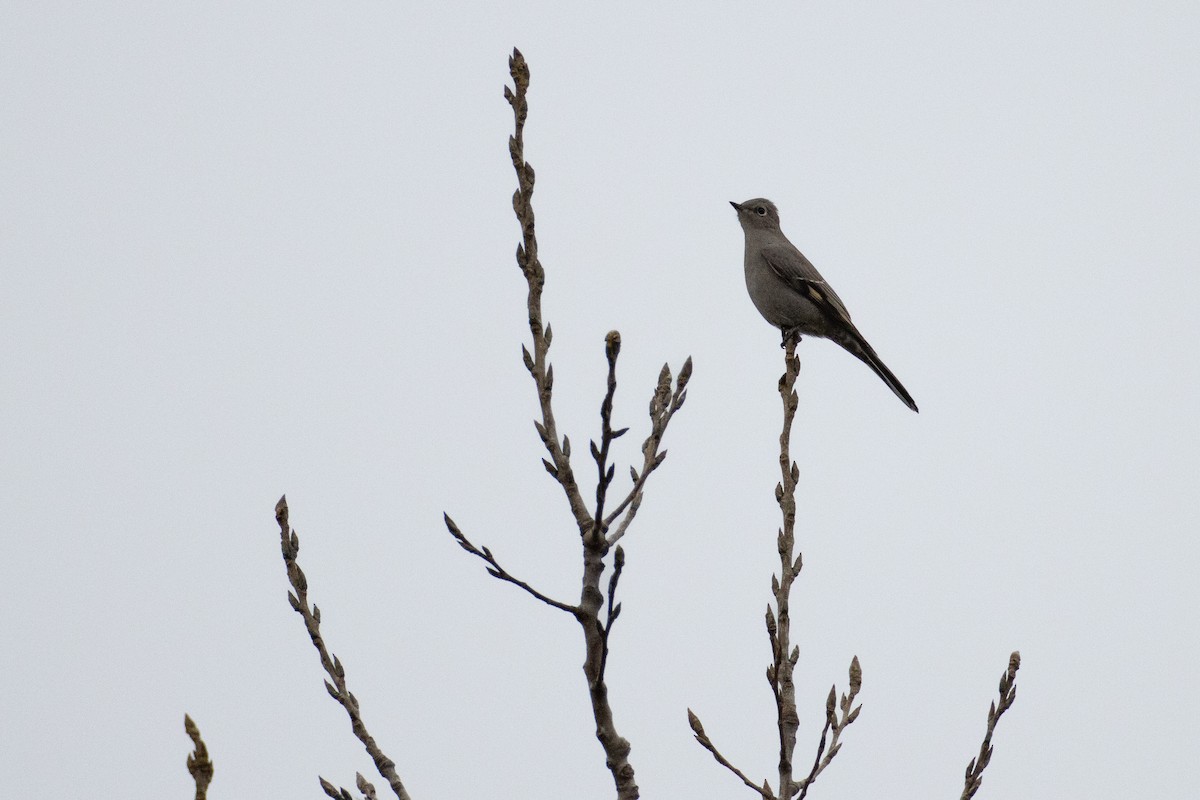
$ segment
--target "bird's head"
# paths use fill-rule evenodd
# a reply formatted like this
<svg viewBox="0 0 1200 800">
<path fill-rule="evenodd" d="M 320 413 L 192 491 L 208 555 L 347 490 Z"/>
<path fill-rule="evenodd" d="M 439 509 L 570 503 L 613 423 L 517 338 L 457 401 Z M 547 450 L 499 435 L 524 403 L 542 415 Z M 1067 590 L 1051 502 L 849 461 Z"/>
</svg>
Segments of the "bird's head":
<svg viewBox="0 0 1200 800">
<path fill-rule="evenodd" d="M 780 221 L 778 211 L 774 203 L 764 198 L 754 198 L 739 204 L 735 202 L 730 203 L 737 213 L 739 221 L 745 230 L 760 229 L 780 230 Z"/>
</svg>

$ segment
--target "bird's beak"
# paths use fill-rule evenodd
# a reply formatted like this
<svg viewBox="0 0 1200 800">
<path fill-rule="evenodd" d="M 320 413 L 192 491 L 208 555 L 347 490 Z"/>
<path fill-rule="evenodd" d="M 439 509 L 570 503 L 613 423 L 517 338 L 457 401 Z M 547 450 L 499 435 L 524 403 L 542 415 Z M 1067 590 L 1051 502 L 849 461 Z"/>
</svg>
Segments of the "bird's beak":
<svg viewBox="0 0 1200 800">
<path fill-rule="evenodd" d="M 730 205 L 737 211 L 738 211 L 742 210 L 742 206 L 736 202 L 730 201 Z"/>
</svg>

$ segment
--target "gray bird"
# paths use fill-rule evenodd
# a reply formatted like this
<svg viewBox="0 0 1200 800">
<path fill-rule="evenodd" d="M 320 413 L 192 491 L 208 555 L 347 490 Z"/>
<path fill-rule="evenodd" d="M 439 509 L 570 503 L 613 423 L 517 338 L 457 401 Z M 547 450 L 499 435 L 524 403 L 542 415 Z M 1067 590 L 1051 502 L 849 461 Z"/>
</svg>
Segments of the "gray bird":
<svg viewBox="0 0 1200 800">
<path fill-rule="evenodd" d="M 745 234 L 745 278 L 750 298 L 767 322 L 781 329 L 785 343 L 789 336 L 811 335 L 831 340 L 868 365 L 909 408 L 918 412 L 917 405 L 894 374 L 889 370 L 852 322 L 849 314 L 841 300 L 812 264 L 781 232 L 778 210 L 768 199 L 756 198 L 740 204 L 731 201 Z"/>
</svg>

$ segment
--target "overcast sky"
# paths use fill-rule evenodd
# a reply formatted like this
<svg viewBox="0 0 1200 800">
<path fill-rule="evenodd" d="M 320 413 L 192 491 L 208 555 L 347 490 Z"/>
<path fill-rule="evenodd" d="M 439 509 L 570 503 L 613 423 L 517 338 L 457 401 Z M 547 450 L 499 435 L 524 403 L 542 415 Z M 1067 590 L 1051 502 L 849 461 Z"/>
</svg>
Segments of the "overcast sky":
<svg viewBox="0 0 1200 800">
<path fill-rule="evenodd" d="M 330 697 L 300 619 L 289 609 L 273 505 L 286 491 L 314 601 L 371 729 L 416 798 L 613 796 L 588 706 L 578 625 L 483 572 L 444 532 L 443 510 L 522 578 L 566 602 L 578 598 L 580 549 L 564 499 L 539 462 L 535 392 L 519 356 L 528 333 L 511 206 L 507 54 L 520 46 L 533 69 L 526 153 L 533 167 L 559 425 L 576 443 L 578 473 L 591 477 L 584 443 L 598 432 L 606 331 L 623 334 L 615 424 L 633 427 L 618 454 L 621 477 L 647 431 L 646 405 L 661 363 L 696 362 L 688 400 L 666 436 L 669 453 L 631 530 L 608 677 L 615 718 L 646 798 L 753 796 L 692 741 L 684 709 L 693 707 L 722 751 L 756 779 L 775 775 L 777 753 L 763 616 L 775 561 L 779 339 L 744 293 L 741 231 L 727 201 L 766 195 L 780 206 L 784 230 L 835 286 L 861 329 L 922 407 L 913 415 L 866 367 L 827 341 L 804 340 L 793 452 L 801 468 L 797 538 L 806 563 L 793 598 L 801 723 L 798 762 L 814 753 L 826 694 L 857 653 L 864 669 L 863 712 L 810 797 L 956 798 L 1010 650 L 1023 652 L 1016 706 L 1001 722 L 980 798 L 1172 797 L 1186 790 L 1200 730 L 1198 603 L 1200 454 L 1197 271 L 1200 254 L 1200 5 L 1048 2 L 568 4 L 306 3 L 2 3 L 0 18 L 0 779 L 6 796 L 190 797 L 183 713 L 198 721 L 217 767 L 210 798 L 320 797 L 316 774 L 346 786 L 372 766 Z"/>
</svg>

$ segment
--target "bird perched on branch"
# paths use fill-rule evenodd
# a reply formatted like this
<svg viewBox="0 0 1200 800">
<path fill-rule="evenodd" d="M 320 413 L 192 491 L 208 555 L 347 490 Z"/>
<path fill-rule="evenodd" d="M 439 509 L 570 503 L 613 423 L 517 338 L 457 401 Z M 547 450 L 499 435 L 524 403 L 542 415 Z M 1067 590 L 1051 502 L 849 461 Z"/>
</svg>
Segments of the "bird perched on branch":
<svg viewBox="0 0 1200 800">
<path fill-rule="evenodd" d="M 781 232 L 778 210 L 772 202 L 762 197 L 740 203 L 732 202 L 745 235 L 745 279 L 751 300 L 765 319 L 781 330 L 785 344 L 789 337 L 807 334 L 831 340 L 868 365 L 909 408 L 918 412 L 917 406 L 907 391 L 853 324 L 844 304 L 812 264 Z"/>
</svg>

